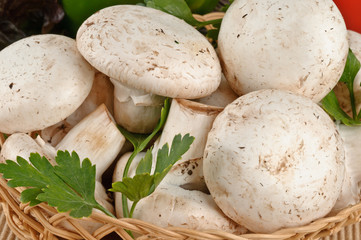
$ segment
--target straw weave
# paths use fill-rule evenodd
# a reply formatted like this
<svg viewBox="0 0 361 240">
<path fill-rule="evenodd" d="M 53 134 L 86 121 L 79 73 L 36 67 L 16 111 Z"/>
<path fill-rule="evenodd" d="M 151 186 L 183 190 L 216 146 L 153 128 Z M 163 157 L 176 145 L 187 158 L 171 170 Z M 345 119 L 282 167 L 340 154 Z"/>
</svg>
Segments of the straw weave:
<svg viewBox="0 0 361 240">
<path fill-rule="evenodd" d="M 20 196 L 20 192 L 16 189 L 7 186 L 7 181 L 1 178 L 0 181 L 0 201 L 9 226 L 16 236 L 21 239 L 47 239 L 51 240 L 56 239 L 81 239 L 98 240 L 112 233 L 126 240 L 132 239 L 124 229 L 130 230 L 137 235 L 139 240 L 148 239 L 207 239 L 211 240 L 228 239 L 240 240 L 251 239 L 278 239 L 282 240 L 314 239 L 330 236 L 339 232 L 349 225 L 359 222 L 361 214 L 361 203 L 344 209 L 336 215 L 319 219 L 310 224 L 299 227 L 283 229 L 271 234 L 263 234 L 249 233 L 241 235 L 236 235 L 228 233 L 222 231 L 210 230 L 199 231 L 176 227 L 161 228 L 152 224 L 135 219 L 121 218 L 123 219 L 115 219 L 98 212 L 93 212 L 90 218 L 85 218 L 84 221 L 97 222 L 102 225 L 94 233 L 90 234 L 80 225 L 76 219 L 69 217 L 67 213 L 59 213 L 53 208 L 45 204 L 41 204 L 31 208 L 28 204 L 21 204 L 19 200 Z M 360 235 L 359 227 L 354 227 L 350 230 L 344 231 L 339 237 L 335 236 L 329 240 L 342 239 L 350 239 L 349 237 L 354 235 L 356 237 Z M 74 231 L 67 230 L 58 226 L 62 222 L 66 222 L 74 227 Z"/>
<path fill-rule="evenodd" d="M 221 231 L 211 230 L 198 231 L 189 229 L 176 227 L 162 228 L 149 223 L 134 219 L 125 218 L 119 219 L 115 219 L 98 212 L 94 211 L 90 217 L 83 220 L 86 222 L 99 223 L 100 227 L 94 232 L 90 233 L 79 224 L 78 220 L 72 218 L 66 213 L 59 213 L 53 208 L 44 203 L 31 207 L 27 204 L 20 203 L 20 190 L 8 187 L 6 179 L 0 178 L 0 199 L 3 213 L 6 217 L 7 224 L 12 231 L 19 239 L 45 240 L 66 239 L 83 239 L 96 240 L 109 238 L 114 240 L 118 237 L 126 240 L 134 239 L 124 229 L 131 230 L 139 240 L 152 239 L 205 239 L 209 240 L 232 239 L 237 240 L 256 239 L 273 240 L 277 239 L 281 240 L 318 239 L 325 237 L 325 240 L 351 240 L 349 239 L 360 240 L 360 234 L 361 203 L 349 207 L 344 209 L 336 215 L 319 219 L 309 224 L 299 227 L 283 229 L 271 234 L 263 234 L 249 233 L 241 235 L 235 235 Z M 203 16 L 195 15 L 196 19 L 201 21 L 219 18 L 223 17 L 223 13 L 212 13 Z M 60 226 L 65 224 L 72 226 L 74 230 L 68 230 Z M 0 134 L 0 146 L 4 140 L 2 134 Z M 13 235 L 8 234 L 12 236 L 9 240 L 15 239 Z M 207 26 L 207 30 L 213 27 Z"/>
</svg>

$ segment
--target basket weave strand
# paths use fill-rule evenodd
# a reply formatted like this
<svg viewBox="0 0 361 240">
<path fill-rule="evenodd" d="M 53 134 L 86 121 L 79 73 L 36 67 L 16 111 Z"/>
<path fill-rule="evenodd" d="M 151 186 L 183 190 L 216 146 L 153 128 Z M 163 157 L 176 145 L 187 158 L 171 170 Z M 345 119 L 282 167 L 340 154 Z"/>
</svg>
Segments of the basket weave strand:
<svg viewBox="0 0 361 240">
<path fill-rule="evenodd" d="M 72 218 L 66 213 L 59 213 L 53 208 L 43 203 L 36 206 L 31 207 L 27 204 L 20 203 L 20 190 L 8 187 L 6 179 L 0 178 L 0 200 L 7 223 L 10 228 L 19 239 L 45 240 L 68 239 L 81 239 L 98 240 L 103 239 L 110 234 L 116 235 L 125 240 L 129 240 L 133 239 L 124 229 L 130 230 L 136 235 L 138 240 L 153 239 L 197 239 L 218 240 L 222 239 L 239 240 L 255 239 L 274 240 L 288 240 L 317 239 L 330 236 L 339 232 L 343 232 L 340 238 L 348 240 L 344 236 L 359 236 L 361 232 L 354 232 L 350 226 L 355 223 L 359 223 L 361 218 L 361 203 L 349 207 L 344 209 L 335 215 L 319 219 L 309 224 L 299 227 L 282 229 L 272 234 L 263 234 L 249 233 L 241 235 L 235 235 L 221 231 L 211 230 L 206 230 L 200 231 L 176 227 L 162 228 L 149 223 L 134 219 L 125 218 L 119 219 L 115 219 L 95 211 L 89 218 L 85 218 L 84 221 L 95 222 L 101 225 L 96 231 L 90 233 L 79 224 L 78 220 Z M 215 12 L 204 15 L 194 15 L 198 21 L 203 21 L 217 19 L 223 17 L 224 13 Z M 59 226 L 65 223 L 73 227 L 73 231 L 67 230 Z M 5 140 L 3 134 L 0 134 L 0 147 Z M 214 28 L 211 26 L 205 26 L 208 30 Z M 346 232 L 345 229 L 351 229 Z"/>
<path fill-rule="evenodd" d="M 0 178 L 0 193 L 3 210 L 7 218 L 7 223 L 14 233 L 21 239 L 58 239 L 58 237 L 66 239 L 101 239 L 111 233 L 115 233 L 120 237 L 124 239 L 132 239 L 124 229 L 128 229 L 137 234 L 142 235 L 136 239 L 207 239 L 211 240 L 226 239 L 242 240 L 249 239 L 316 239 L 334 234 L 342 230 L 347 226 L 360 221 L 361 213 L 361 203 L 344 209 L 336 215 L 319 219 L 307 225 L 299 227 L 283 229 L 271 234 L 264 234 L 248 233 L 239 236 L 221 231 L 211 230 L 199 231 L 177 227 L 161 228 L 152 224 L 135 219 L 115 219 L 98 212 L 93 212 L 92 216 L 84 220 L 104 224 L 92 234 L 86 231 L 76 220 L 72 218 L 66 213 L 59 213 L 53 208 L 45 204 L 41 204 L 30 208 L 27 204 L 20 204 L 19 200 L 20 192 L 7 186 L 7 181 Z M 59 223 L 65 221 L 69 223 L 77 230 L 73 232 L 58 227 Z M 50 212 L 54 214 L 50 219 L 45 212 Z"/>
</svg>

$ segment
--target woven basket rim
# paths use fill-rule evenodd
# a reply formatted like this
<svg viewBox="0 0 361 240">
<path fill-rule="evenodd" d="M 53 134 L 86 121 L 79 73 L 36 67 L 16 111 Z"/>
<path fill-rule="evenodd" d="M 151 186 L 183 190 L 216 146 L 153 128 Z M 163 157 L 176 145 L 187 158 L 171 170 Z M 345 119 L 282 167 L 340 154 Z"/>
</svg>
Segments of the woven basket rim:
<svg viewBox="0 0 361 240">
<path fill-rule="evenodd" d="M 361 215 L 361 202 L 346 208 L 334 215 L 318 219 L 308 224 L 299 227 L 287 228 L 282 229 L 270 234 L 249 233 L 237 235 L 219 230 L 194 230 L 178 227 L 172 227 L 162 228 L 150 223 L 131 218 L 122 218 L 116 219 L 99 212 L 94 211 L 90 217 L 82 219 L 85 221 L 97 222 L 103 225 L 92 234 L 88 232 L 74 219 L 66 213 L 58 213 L 56 209 L 44 203 L 31 207 L 27 204 L 20 204 L 20 190 L 7 186 L 7 180 L 0 178 L 0 201 L 10 229 L 21 239 L 58 239 L 55 237 L 61 237 L 67 239 L 100 239 L 112 232 L 114 232 L 124 239 L 132 239 L 124 229 L 132 230 L 132 232 L 142 235 L 136 239 L 160 238 L 169 239 L 184 239 L 188 238 L 197 239 L 235 239 L 239 240 L 254 239 L 305 239 L 303 238 L 316 239 L 332 235 L 340 231 L 345 227 L 351 225 L 360 221 Z M 66 221 L 75 227 L 77 231 L 69 231 L 57 226 L 62 221 Z M 43 211 L 51 212 L 53 214 L 50 218 Z"/>
<path fill-rule="evenodd" d="M 9 226 L 15 235 L 21 239 L 58 239 L 58 237 L 66 239 L 85 239 L 94 240 L 101 239 L 109 234 L 113 232 L 124 239 L 133 239 L 124 229 L 130 230 L 141 235 L 137 239 L 212 239 L 216 240 L 221 239 L 249 240 L 256 239 L 278 239 L 282 240 L 289 239 L 316 239 L 336 234 L 344 228 L 355 223 L 360 222 L 361 218 L 361 202 L 345 208 L 333 216 L 327 216 L 316 220 L 308 224 L 299 227 L 287 228 L 282 229 L 270 234 L 265 234 L 249 233 L 237 235 L 218 230 L 194 230 L 178 227 L 161 228 L 153 224 L 136 219 L 128 218 L 115 219 L 95 211 L 89 218 L 83 218 L 84 221 L 96 222 L 102 225 L 101 227 L 91 234 L 80 225 L 77 220 L 71 217 L 66 213 L 58 213 L 56 209 L 44 203 L 31 207 L 27 204 L 20 203 L 20 190 L 7 186 L 7 181 L 0 176 L 0 201 Z M 212 20 L 224 17 L 224 12 L 214 12 L 204 15 L 193 14 L 198 21 Z M 75 231 L 66 230 L 57 226 L 64 221 L 74 227 Z M 5 140 L 2 133 L 0 135 L 0 147 Z M 206 26 L 207 29 L 212 29 L 212 26 Z"/>
</svg>

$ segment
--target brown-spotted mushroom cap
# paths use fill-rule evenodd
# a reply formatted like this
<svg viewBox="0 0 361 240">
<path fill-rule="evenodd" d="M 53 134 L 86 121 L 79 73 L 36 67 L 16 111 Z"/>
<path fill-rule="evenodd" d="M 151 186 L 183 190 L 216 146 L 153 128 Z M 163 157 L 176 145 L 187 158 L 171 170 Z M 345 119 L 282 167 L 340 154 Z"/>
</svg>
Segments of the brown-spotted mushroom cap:
<svg viewBox="0 0 361 240">
<path fill-rule="evenodd" d="M 344 161 L 345 157 L 343 143 L 334 123 L 325 111 L 309 98 L 304 97 L 280 90 L 259 90 L 242 96 L 227 106 L 216 118 L 208 137 L 204 153 L 203 166 L 205 181 L 214 200 L 224 213 L 236 222 L 242 224 L 251 231 L 269 233 L 285 227 L 294 227 L 306 224 L 329 213 L 339 196 L 343 182 L 345 170 Z"/>
<path fill-rule="evenodd" d="M 221 79 L 221 70 L 218 58 L 213 47 L 202 34 L 182 20 L 155 9 L 136 5 L 119 5 L 102 9 L 87 19 L 78 30 L 76 38 L 78 49 L 90 64 L 113 79 L 117 80 L 128 86 L 158 95 L 176 98 L 187 98 L 192 99 L 207 96 L 217 89 Z"/>
<path fill-rule="evenodd" d="M 95 69 L 90 66 L 80 54 L 77 50 L 75 40 L 61 35 L 45 34 L 32 36 L 18 41 L 7 47 L 0 52 L 0 80 L 1 84 L 0 89 L 0 131 L 9 134 L 16 132 L 28 132 L 43 129 L 56 123 L 64 119 L 76 110 L 81 104 L 87 96 L 91 89 L 95 73 Z"/>
<path fill-rule="evenodd" d="M 292 91 L 310 98 L 317 102 L 321 100 L 337 83 L 344 69 L 348 51 L 347 33 L 345 23 L 341 14 L 332 0 L 322 0 L 318 1 L 310 0 L 295 1 L 285 0 L 270 0 L 266 1 L 250 0 L 235 0 L 224 16 L 220 30 L 218 40 L 219 53 L 225 75 L 234 91 L 240 95 L 261 89 L 274 88 Z"/>
</svg>

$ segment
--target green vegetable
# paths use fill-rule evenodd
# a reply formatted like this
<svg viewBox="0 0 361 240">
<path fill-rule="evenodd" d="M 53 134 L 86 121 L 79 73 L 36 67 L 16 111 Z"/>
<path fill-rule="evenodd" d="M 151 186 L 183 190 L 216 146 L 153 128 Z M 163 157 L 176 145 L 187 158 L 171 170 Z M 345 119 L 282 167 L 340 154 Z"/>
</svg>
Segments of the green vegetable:
<svg viewBox="0 0 361 240">
<path fill-rule="evenodd" d="M 133 212 L 137 203 L 143 198 L 147 197 L 153 192 L 173 166 L 190 147 L 195 138 L 187 134 L 182 138 L 180 134 L 177 134 L 173 139 L 170 150 L 168 144 L 165 144 L 162 148 L 158 150 L 157 159 L 155 169 L 153 174 L 151 174 L 152 160 L 153 159 L 152 152 L 152 148 L 147 151 L 145 157 L 140 162 L 137 167 L 135 176 L 131 178 L 129 177 L 123 177 L 123 180 L 112 184 L 112 189 L 109 190 L 115 192 L 120 192 L 133 202 L 129 215 L 129 217 L 132 217 Z M 123 211 L 127 211 L 127 209 L 123 209 Z"/>
<path fill-rule="evenodd" d="M 99 10 L 110 6 L 122 4 L 133 4 L 142 3 L 144 0 L 62 0 L 63 8 L 67 17 L 69 27 L 73 35 L 75 35 L 76 31 L 85 20 L 90 16 Z"/>
<path fill-rule="evenodd" d="M 220 0 L 186 0 L 186 2 L 190 8 L 193 13 L 202 14 L 206 14 L 213 11 L 217 5 L 219 1 Z"/>
<path fill-rule="evenodd" d="M 335 119 L 340 121 L 346 125 L 361 125 L 360 117 L 361 119 L 361 110 L 358 114 L 356 111 L 355 98 L 353 88 L 354 80 L 357 74 L 360 69 L 361 65 L 359 61 L 350 49 L 349 51 L 344 71 L 339 81 L 347 86 L 349 92 L 350 98 L 350 103 L 352 110 L 353 117 L 351 117 L 346 113 L 342 109 L 339 104 L 336 94 L 332 90 L 321 102 L 323 107 L 325 111 Z"/>
<path fill-rule="evenodd" d="M 32 153 L 29 158 L 30 163 L 21 157 L 17 157 L 17 162 L 10 160 L 0 164 L 0 171 L 5 179 L 10 179 L 7 184 L 11 187 L 30 187 L 21 193 L 21 201 L 24 203 L 30 202 L 30 205 L 33 206 L 42 202 L 47 202 L 50 206 L 57 207 L 58 212 L 66 212 L 70 211 L 70 216 L 76 218 L 87 217 L 91 215 L 93 208 L 99 209 L 108 215 L 114 217 L 111 213 L 97 202 L 94 197 L 95 187 L 95 165 L 92 165 L 88 157 L 81 162 L 78 156 L 74 151 L 71 155 L 68 151 L 58 151 L 55 159 L 58 165 L 53 167 L 45 157 L 41 157 L 38 153 Z"/>
<path fill-rule="evenodd" d="M 186 0 L 145 0 L 145 1 L 147 7 L 151 7 L 162 11 L 177 17 L 184 20 L 185 21 L 189 24 L 199 29 L 207 25 L 211 24 L 215 26 L 219 26 L 222 20 L 223 19 L 218 19 L 202 22 L 197 21 L 193 16 L 191 10 L 185 1 Z M 210 36 L 216 36 L 219 34 L 213 34 Z"/>
<path fill-rule="evenodd" d="M 145 0 L 146 6 L 149 7 L 157 9 L 177 17 L 184 20 L 189 24 L 195 26 L 197 26 L 200 22 L 195 19 L 192 14 L 191 10 L 188 6 L 186 2 L 183 0 Z"/>
<path fill-rule="evenodd" d="M 230 6 L 234 1 L 235 0 L 230 0 L 226 2 L 229 2 L 224 4 L 224 5 L 220 10 L 224 12 L 226 12 Z"/>
<path fill-rule="evenodd" d="M 129 158 L 126 164 L 123 174 L 123 179 L 129 176 L 128 175 L 128 174 L 130 166 L 133 160 L 137 154 L 146 148 L 149 143 L 164 125 L 166 121 L 169 112 L 170 106 L 169 98 L 166 98 L 164 104 L 163 108 L 161 110 L 161 116 L 159 121 L 157 125 L 153 131 L 150 135 L 138 134 L 131 133 L 124 129 L 125 128 L 118 127 L 121 132 L 127 140 L 131 142 L 134 148 L 133 152 Z M 122 194 L 122 198 L 123 214 L 124 217 L 129 217 L 128 203 L 125 194 Z"/>
</svg>

